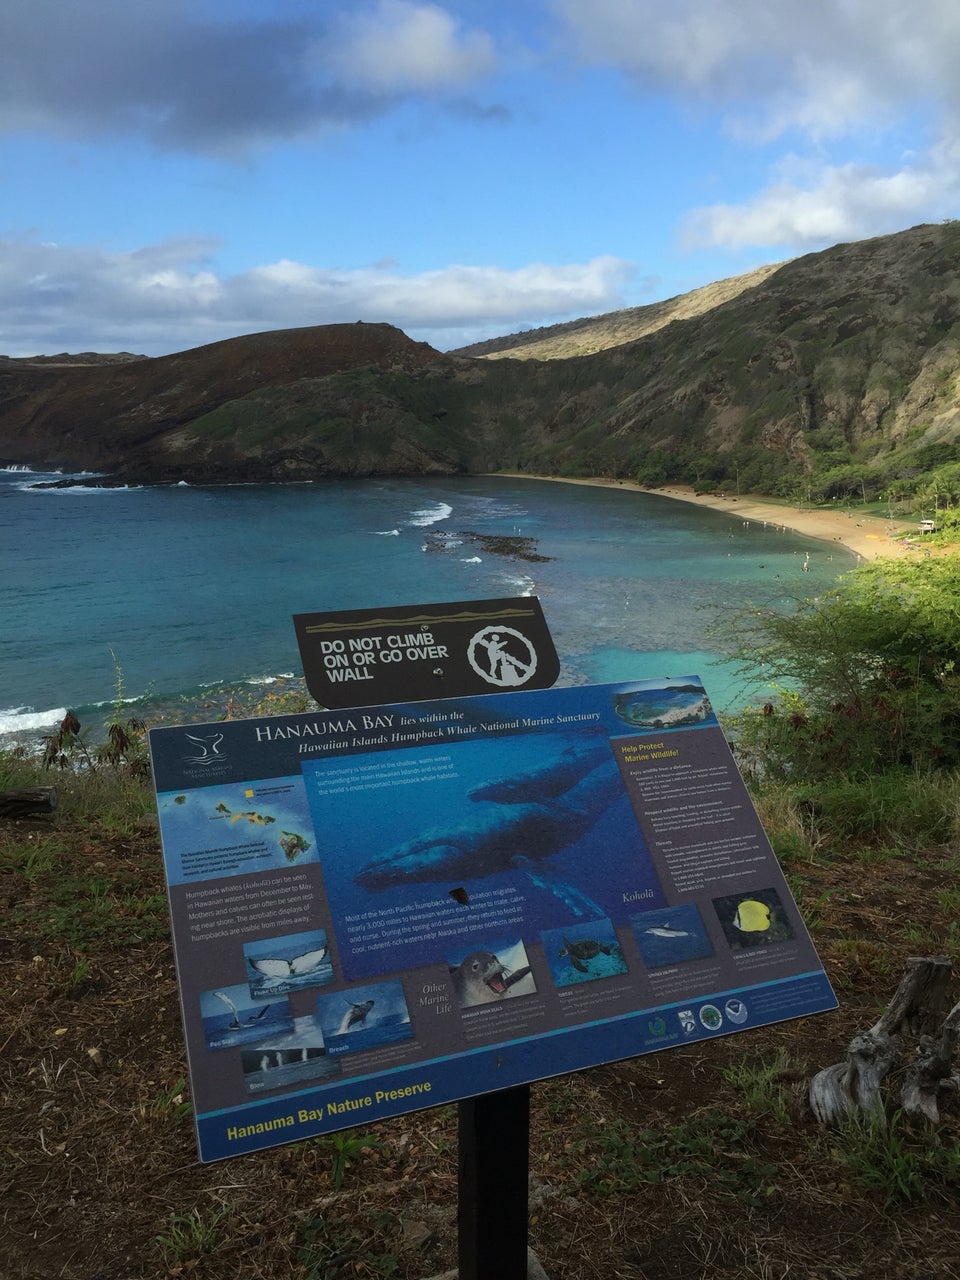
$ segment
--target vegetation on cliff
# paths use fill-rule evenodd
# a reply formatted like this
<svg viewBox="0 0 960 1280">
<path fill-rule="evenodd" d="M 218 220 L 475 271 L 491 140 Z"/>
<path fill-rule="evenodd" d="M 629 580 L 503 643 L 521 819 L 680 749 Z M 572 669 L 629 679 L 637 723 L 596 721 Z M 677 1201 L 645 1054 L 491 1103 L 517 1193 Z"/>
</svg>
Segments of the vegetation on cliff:
<svg viewBox="0 0 960 1280">
<path fill-rule="evenodd" d="M 844 496 L 929 499 L 948 505 L 960 492 L 960 224 L 949 222 L 834 248 L 647 308 L 574 322 L 555 341 L 445 356 L 385 325 L 340 325 L 255 335 L 163 358 L 81 369 L 8 360 L 0 364 L 0 461 L 100 469 L 116 481 L 154 482 L 305 479 L 342 475 L 446 473 L 502 469 L 629 478 L 652 486 L 672 481 L 828 501 Z"/>
<path fill-rule="evenodd" d="M 779 695 L 735 718 L 734 733 L 742 763 L 765 780 L 816 782 L 844 778 L 858 784 L 885 774 L 924 775 L 960 769 L 960 556 L 953 555 L 919 560 L 881 559 L 854 569 L 823 597 L 800 600 L 791 614 L 771 609 L 748 609 L 723 622 L 724 633 L 737 636 L 744 673 L 766 688 L 779 688 Z"/>
</svg>

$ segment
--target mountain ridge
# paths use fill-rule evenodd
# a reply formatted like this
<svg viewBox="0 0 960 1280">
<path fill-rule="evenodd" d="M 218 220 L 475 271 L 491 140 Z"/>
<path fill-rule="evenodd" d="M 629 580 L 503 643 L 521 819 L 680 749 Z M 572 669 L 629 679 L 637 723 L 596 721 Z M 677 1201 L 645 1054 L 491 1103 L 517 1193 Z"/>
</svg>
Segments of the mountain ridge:
<svg viewBox="0 0 960 1280">
<path fill-rule="evenodd" d="M 388 325 L 363 323 L 267 332 L 163 357 L 82 368 L 0 361 L 0 462 L 104 471 L 109 483 L 207 483 L 317 479 L 340 476 L 448 474 L 501 470 L 623 477 L 654 485 L 674 480 L 708 487 L 736 479 L 743 489 L 775 493 L 816 480 L 826 494 L 910 484 L 933 469 L 960 465 L 960 224 L 948 222 L 834 247 L 655 304 L 556 326 L 531 338 L 521 359 L 514 335 L 481 355 L 438 352 Z M 542 355 L 571 342 L 604 345 L 588 353 Z"/>
</svg>

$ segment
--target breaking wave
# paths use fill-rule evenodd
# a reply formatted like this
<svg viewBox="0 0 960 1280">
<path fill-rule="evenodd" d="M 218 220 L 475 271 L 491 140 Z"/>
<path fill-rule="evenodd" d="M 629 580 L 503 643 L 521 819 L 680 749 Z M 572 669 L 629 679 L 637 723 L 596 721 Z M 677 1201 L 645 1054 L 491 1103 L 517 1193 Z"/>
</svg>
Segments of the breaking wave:
<svg viewBox="0 0 960 1280">
<path fill-rule="evenodd" d="M 446 519 L 452 514 L 453 508 L 448 504 L 441 501 L 430 507 L 414 511 L 407 523 L 415 527 L 427 527 Z"/>
</svg>

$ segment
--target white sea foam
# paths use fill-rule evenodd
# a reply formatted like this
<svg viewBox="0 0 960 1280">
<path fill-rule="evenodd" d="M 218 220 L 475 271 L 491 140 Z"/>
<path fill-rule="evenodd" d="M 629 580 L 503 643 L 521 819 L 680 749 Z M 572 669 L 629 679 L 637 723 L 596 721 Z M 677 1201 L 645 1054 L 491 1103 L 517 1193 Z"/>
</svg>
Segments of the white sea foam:
<svg viewBox="0 0 960 1280">
<path fill-rule="evenodd" d="M 56 728 L 67 714 L 67 708 L 63 707 L 40 712 L 24 707 L 0 709 L 0 735 L 51 728 Z"/>
<path fill-rule="evenodd" d="M 92 710 L 98 711 L 105 707 L 114 707 L 124 705 L 132 705 L 142 702 L 144 699 L 142 695 L 126 697 L 118 698 L 114 696 L 107 699 L 92 702 L 89 705 Z"/>
<path fill-rule="evenodd" d="M 418 510 L 413 512 L 408 523 L 415 527 L 426 527 L 446 519 L 452 514 L 453 508 L 448 503 L 438 502 L 433 507 Z"/>
<path fill-rule="evenodd" d="M 24 473 L 33 474 L 33 468 L 25 464 L 12 464 L 8 466 L 0 468 L 0 472 L 9 473 Z"/>
<path fill-rule="evenodd" d="M 508 586 L 516 589 L 518 594 L 522 596 L 528 596 L 534 594 L 536 589 L 535 581 L 530 577 L 523 575 L 513 575 L 505 574 L 504 579 Z"/>
<path fill-rule="evenodd" d="M 395 528 L 390 530 L 379 530 L 373 531 L 376 536 L 399 536 L 400 530 Z"/>
<path fill-rule="evenodd" d="M 140 485 L 104 486 L 71 485 L 54 488 L 39 488 L 34 485 L 24 487 L 29 487 L 31 492 L 56 495 L 101 495 L 142 490 L 145 486 Z"/>
<path fill-rule="evenodd" d="M 226 689 L 237 685 L 266 686 L 284 680 L 296 679 L 295 672 L 280 672 L 273 674 L 252 675 L 228 679 L 221 677 L 214 680 L 200 682 L 199 689 Z"/>
<path fill-rule="evenodd" d="M 478 556 L 473 556 L 475 557 L 463 558 L 461 563 L 470 564 L 477 564 L 482 563 L 482 559 Z"/>
</svg>

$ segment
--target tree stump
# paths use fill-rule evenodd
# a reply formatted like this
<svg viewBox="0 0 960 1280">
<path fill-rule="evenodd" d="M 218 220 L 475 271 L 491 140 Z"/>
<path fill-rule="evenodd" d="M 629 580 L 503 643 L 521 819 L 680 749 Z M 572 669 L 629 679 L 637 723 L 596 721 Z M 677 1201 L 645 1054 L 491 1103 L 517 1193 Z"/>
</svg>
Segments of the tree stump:
<svg viewBox="0 0 960 1280">
<path fill-rule="evenodd" d="M 957 1090 L 960 1085 L 960 1078 L 951 1074 L 954 1054 L 960 1034 L 960 1002 L 947 1015 L 937 1037 L 921 1037 L 918 1060 L 908 1069 L 901 1094 L 903 1109 L 911 1117 L 924 1119 L 934 1124 L 939 1122 L 938 1092 L 948 1089 Z"/>
<path fill-rule="evenodd" d="M 903 1109 L 909 1116 L 938 1120 L 937 1092 L 949 1086 L 953 1055 L 960 1032 L 960 1004 L 955 1007 L 940 1026 L 947 1004 L 952 965 L 947 957 L 910 958 L 897 991 L 875 1026 L 854 1036 L 845 1061 L 819 1071 L 809 1084 L 809 1103 L 819 1123 L 830 1126 L 855 1113 L 868 1114 L 883 1106 L 883 1086 L 897 1058 L 901 1035 L 919 1036 L 921 1056 L 907 1072 L 899 1101 Z"/>
<path fill-rule="evenodd" d="M 38 787 L 13 790 L 0 791 L 0 818 L 21 818 L 34 817 L 51 814 L 57 805 L 57 794 L 55 788 L 46 788 Z"/>
</svg>

